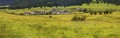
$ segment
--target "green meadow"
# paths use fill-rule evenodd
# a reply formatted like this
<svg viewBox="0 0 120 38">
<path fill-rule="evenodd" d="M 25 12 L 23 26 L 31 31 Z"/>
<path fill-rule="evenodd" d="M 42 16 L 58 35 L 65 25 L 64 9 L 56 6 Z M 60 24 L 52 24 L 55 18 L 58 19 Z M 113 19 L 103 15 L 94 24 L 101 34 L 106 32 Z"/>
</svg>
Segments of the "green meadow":
<svg viewBox="0 0 120 38">
<path fill-rule="evenodd" d="M 46 7 L 40 8 L 40 7 L 28 9 L 29 8 L 21 9 L 1 9 L 0 12 L 0 38 L 120 38 L 120 10 L 119 12 L 120 8 L 119 6 L 111 5 L 110 3 L 109 5 L 105 4 L 97 4 L 85 5 L 85 4 L 81 6 L 77 6 L 61 7 L 63 6 L 59 7 L 51 7 L 54 8 L 64 9 L 66 10 L 70 8 L 76 8 L 80 7 L 94 10 L 99 11 L 103 11 L 107 9 L 115 9 L 119 11 L 114 11 L 113 14 L 101 15 L 90 15 L 89 13 L 85 13 L 76 11 L 73 11 L 74 14 L 60 15 L 52 15 L 51 14 L 52 18 L 49 18 L 50 15 L 18 15 L 26 11 L 42 10 L 50 11 L 48 10 L 52 9 L 50 7 Z M 73 15 L 78 15 L 78 16 L 82 15 L 86 15 L 86 20 L 84 21 L 71 21 L 71 19 L 75 16 Z M 11 12 L 14 12 L 14 14 L 8 14 Z M 8 11 L 9 13 L 7 13 Z"/>
</svg>

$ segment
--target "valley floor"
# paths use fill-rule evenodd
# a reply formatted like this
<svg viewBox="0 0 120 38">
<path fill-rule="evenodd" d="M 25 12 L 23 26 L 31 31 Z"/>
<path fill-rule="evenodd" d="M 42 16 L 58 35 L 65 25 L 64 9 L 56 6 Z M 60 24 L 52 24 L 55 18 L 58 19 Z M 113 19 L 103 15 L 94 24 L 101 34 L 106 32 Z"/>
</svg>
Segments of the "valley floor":
<svg viewBox="0 0 120 38">
<path fill-rule="evenodd" d="M 53 18 L 49 18 L 49 15 L 38 15 L 28 16 L 16 15 L 8 14 L 1 12 L 0 13 L 0 38 L 120 38 L 120 12 L 116 12 L 111 15 L 91 15 L 87 14 L 86 13 L 87 17 L 86 21 L 81 22 L 77 21 L 78 22 L 74 21 L 71 21 L 71 20 L 74 15 L 75 14 L 65 15 L 52 15 Z"/>
</svg>

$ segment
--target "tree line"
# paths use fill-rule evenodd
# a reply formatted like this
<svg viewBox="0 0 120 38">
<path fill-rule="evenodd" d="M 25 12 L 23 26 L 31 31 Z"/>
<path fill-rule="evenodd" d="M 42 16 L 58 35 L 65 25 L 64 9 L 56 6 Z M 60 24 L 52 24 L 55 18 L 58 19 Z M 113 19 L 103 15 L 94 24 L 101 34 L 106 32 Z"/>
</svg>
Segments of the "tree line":
<svg viewBox="0 0 120 38">
<path fill-rule="evenodd" d="M 10 8 L 26 8 L 37 7 L 41 6 L 39 7 L 46 6 L 50 6 L 48 7 L 57 6 L 66 6 L 77 5 L 81 5 L 85 3 L 89 5 L 89 4 L 93 2 L 94 0 L 16 0 L 17 1 L 10 5 Z M 108 3 L 118 5 L 120 5 L 120 0 L 95 0 L 95 2 L 98 3 Z"/>
<path fill-rule="evenodd" d="M 97 3 L 109 3 L 107 4 L 111 3 L 110 4 L 120 5 L 120 0 L 96 0 Z"/>
</svg>

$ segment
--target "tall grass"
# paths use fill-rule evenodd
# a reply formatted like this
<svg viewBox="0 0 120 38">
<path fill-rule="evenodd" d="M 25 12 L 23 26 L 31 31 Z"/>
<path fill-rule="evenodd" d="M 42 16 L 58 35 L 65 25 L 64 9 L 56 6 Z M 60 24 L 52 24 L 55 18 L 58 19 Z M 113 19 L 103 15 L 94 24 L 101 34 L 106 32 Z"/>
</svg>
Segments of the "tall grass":
<svg viewBox="0 0 120 38">
<path fill-rule="evenodd" d="M 87 16 L 86 21 L 81 22 L 77 21 L 78 22 L 74 21 L 71 21 L 72 17 L 74 17 L 74 14 L 64 15 L 52 15 L 52 18 L 49 18 L 49 15 L 40 15 L 26 16 L 18 15 L 8 14 L 5 12 L 14 12 L 16 14 L 22 13 L 26 11 L 31 11 L 29 12 L 36 10 L 44 10 L 48 11 L 52 9 L 49 7 L 41 7 L 43 8 L 37 7 L 37 8 L 33 8 L 29 9 L 28 8 L 24 9 L 20 9 L 12 10 L 8 9 L 0 10 L 0 38 L 120 38 L 120 30 L 119 32 L 120 28 L 119 29 L 120 25 L 120 12 L 114 12 L 113 14 L 109 15 L 94 15 L 84 14 Z M 106 4 L 95 4 L 85 5 L 85 4 L 81 6 L 77 6 L 61 7 L 51 7 L 54 8 L 64 9 L 77 8 L 86 8 L 95 10 L 99 10 L 114 9 L 120 9 L 119 6 L 117 6 L 109 4 L 110 5 Z"/>
<path fill-rule="evenodd" d="M 53 18 L 50 18 L 46 15 L 30 16 L 22 16 L 9 14 L 3 13 L 1 11 L 0 16 L 0 38 L 120 38 L 120 30 L 119 32 L 120 28 L 119 30 L 120 25 L 120 21 L 119 19 L 120 15 L 119 15 L 120 13 L 118 12 L 115 13 L 111 15 L 97 15 L 95 16 L 87 15 L 87 17 L 86 21 L 82 22 L 75 22 L 71 21 L 71 20 L 74 15 L 53 15 Z"/>
</svg>

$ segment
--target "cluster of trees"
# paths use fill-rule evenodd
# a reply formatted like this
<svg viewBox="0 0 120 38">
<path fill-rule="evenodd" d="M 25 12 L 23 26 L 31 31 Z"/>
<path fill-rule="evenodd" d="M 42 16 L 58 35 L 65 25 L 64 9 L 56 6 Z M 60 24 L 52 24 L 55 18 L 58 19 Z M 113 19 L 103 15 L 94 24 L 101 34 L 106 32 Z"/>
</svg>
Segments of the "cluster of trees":
<svg viewBox="0 0 120 38">
<path fill-rule="evenodd" d="M 12 8 L 21 8 L 32 7 L 45 6 L 51 6 L 49 7 L 54 6 L 64 6 L 77 5 L 82 5 L 84 3 L 88 4 L 92 2 L 92 0 L 17 0 L 17 1 L 9 6 Z"/>
<path fill-rule="evenodd" d="M 118 5 L 120 5 L 120 0 L 96 0 L 97 3 L 108 3 Z"/>
<path fill-rule="evenodd" d="M 105 2 L 114 4 L 119 5 L 120 5 L 120 0 L 102 0 Z"/>
<path fill-rule="evenodd" d="M 10 8 L 26 8 L 27 7 L 28 8 L 42 6 L 50 6 L 48 7 L 55 6 L 66 6 L 77 5 L 81 5 L 85 3 L 89 5 L 91 3 L 94 1 L 97 3 L 109 3 L 113 4 L 120 5 L 120 0 L 14 0 L 15 2 L 11 4 L 10 3 Z"/>
<path fill-rule="evenodd" d="M 102 11 L 100 10 L 97 11 L 89 9 L 83 9 L 78 11 L 81 11 L 79 12 L 90 13 L 90 15 L 95 15 L 100 14 L 98 15 L 107 14 L 111 14 L 115 11 L 117 10 L 111 9 L 108 10 L 108 9 Z"/>
</svg>

